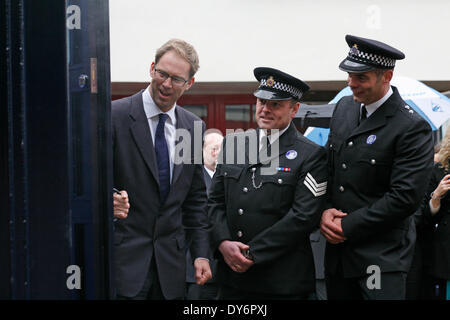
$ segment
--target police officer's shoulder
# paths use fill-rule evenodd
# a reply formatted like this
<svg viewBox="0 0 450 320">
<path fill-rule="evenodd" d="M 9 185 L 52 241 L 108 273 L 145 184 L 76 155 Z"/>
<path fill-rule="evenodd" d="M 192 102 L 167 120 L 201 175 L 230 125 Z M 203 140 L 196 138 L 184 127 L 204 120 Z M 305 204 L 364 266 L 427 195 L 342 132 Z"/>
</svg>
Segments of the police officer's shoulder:
<svg viewBox="0 0 450 320">
<path fill-rule="evenodd" d="M 116 113 L 128 113 L 134 96 L 130 96 L 115 100 L 111 102 L 111 110 L 113 114 Z"/>
<path fill-rule="evenodd" d="M 180 106 L 177 105 L 176 108 L 176 112 L 180 113 L 178 114 L 182 114 L 188 119 L 186 120 L 190 123 L 196 121 L 203 121 L 203 120 L 193 113 Z"/>
<path fill-rule="evenodd" d="M 304 136 L 299 132 L 297 132 L 296 139 L 296 144 L 298 144 L 298 148 L 304 153 L 307 154 L 311 154 L 322 151 L 325 152 L 325 148 L 312 141 Z"/>
<path fill-rule="evenodd" d="M 426 122 L 426 120 L 410 106 L 405 102 L 403 100 L 403 104 L 398 104 L 397 107 L 398 112 L 402 117 L 405 121 L 417 123 Z"/>
<path fill-rule="evenodd" d="M 347 96 L 344 96 L 340 99 L 338 101 L 334 109 L 333 114 L 341 110 L 346 113 L 349 111 L 345 109 L 350 105 L 355 104 L 359 106 L 361 104 L 357 102 L 356 102 L 351 94 Z"/>
</svg>

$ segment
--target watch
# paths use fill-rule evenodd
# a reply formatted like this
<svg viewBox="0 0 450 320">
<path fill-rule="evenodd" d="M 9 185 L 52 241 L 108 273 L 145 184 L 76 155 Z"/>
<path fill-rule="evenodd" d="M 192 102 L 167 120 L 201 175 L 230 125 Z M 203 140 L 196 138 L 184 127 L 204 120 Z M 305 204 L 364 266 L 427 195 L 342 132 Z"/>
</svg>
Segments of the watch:
<svg viewBox="0 0 450 320">
<path fill-rule="evenodd" d="M 435 191 L 431 192 L 430 197 L 432 200 L 433 198 L 434 192 Z M 434 199 L 439 199 L 439 200 L 443 198 L 444 197 L 437 197 Z"/>
</svg>

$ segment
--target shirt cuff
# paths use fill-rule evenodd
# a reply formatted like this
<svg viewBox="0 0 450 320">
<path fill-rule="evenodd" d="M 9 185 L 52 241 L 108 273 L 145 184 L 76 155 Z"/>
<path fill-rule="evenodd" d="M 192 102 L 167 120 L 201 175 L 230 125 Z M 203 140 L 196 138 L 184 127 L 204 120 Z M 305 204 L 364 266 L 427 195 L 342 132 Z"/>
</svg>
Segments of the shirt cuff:
<svg viewBox="0 0 450 320">
<path fill-rule="evenodd" d="M 432 215 L 436 214 L 440 209 L 440 204 L 436 207 L 433 206 L 431 198 L 429 202 L 430 211 Z"/>
</svg>

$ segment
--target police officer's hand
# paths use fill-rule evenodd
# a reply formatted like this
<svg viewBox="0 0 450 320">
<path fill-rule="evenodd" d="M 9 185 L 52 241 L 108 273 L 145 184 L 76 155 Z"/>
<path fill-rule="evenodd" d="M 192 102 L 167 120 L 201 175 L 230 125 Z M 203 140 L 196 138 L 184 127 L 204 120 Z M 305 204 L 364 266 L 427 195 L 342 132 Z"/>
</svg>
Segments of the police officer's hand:
<svg viewBox="0 0 450 320">
<path fill-rule="evenodd" d="M 208 259 L 198 258 L 194 261 L 195 274 L 196 282 L 199 285 L 203 285 L 209 280 L 212 278 L 212 273 L 210 267 Z"/>
<path fill-rule="evenodd" d="M 252 260 L 246 258 L 242 253 L 250 248 L 249 246 L 241 242 L 235 241 L 223 240 L 219 246 L 219 250 L 222 254 L 227 265 L 234 271 L 240 273 L 246 272 L 254 263 Z"/>
<path fill-rule="evenodd" d="M 122 190 L 120 195 L 116 193 L 113 194 L 114 217 L 119 219 L 123 219 L 127 218 L 130 206 L 127 192 L 124 190 Z"/>
<path fill-rule="evenodd" d="M 331 208 L 324 211 L 322 215 L 321 222 L 321 233 L 326 239 L 326 240 L 332 244 L 340 243 L 346 240 L 342 229 L 341 222 L 342 218 L 348 214 L 339 211 L 335 208 Z"/>
</svg>

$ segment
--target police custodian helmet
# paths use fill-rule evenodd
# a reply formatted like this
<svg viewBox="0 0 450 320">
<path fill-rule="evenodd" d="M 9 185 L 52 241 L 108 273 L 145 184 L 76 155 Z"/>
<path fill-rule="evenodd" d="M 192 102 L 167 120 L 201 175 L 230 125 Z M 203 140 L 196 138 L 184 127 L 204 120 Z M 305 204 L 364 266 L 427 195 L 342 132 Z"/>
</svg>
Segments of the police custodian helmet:
<svg viewBox="0 0 450 320">
<path fill-rule="evenodd" d="M 261 99 L 268 100 L 288 100 L 293 99 L 299 101 L 304 92 L 306 92 L 310 87 L 302 81 L 288 74 L 276 69 L 265 67 L 258 67 L 254 69 L 254 74 L 256 78 L 260 83 L 258 89 L 254 92 L 254 96 Z"/>
<path fill-rule="evenodd" d="M 369 71 L 375 69 L 393 69 L 395 65 L 396 60 L 400 60 L 405 58 L 405 55 L 400 51 L 386 44 L 379 41 L 364 38 L 351 35 L 346 35 L 345 39 L 350 49 L 347 57 L 340 63 L 339 67 L 342 71 L 354 73 L 360 73 Z"/>
</svg>

